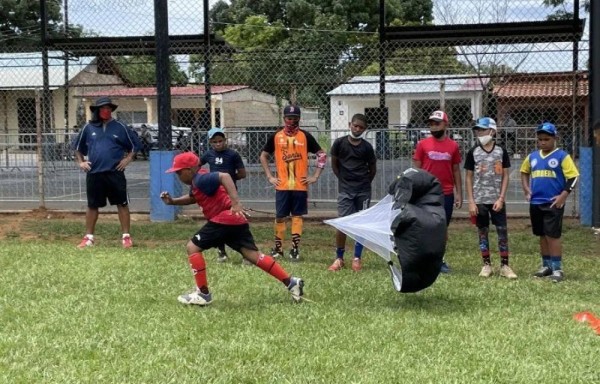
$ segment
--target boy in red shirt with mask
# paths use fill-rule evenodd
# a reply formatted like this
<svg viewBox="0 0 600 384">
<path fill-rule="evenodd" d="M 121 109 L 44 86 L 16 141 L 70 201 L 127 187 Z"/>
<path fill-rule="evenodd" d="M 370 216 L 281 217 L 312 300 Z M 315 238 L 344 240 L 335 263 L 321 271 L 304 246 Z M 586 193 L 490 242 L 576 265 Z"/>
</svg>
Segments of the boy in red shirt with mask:
<svg viewBox="0 0 600 384">
<path fill-rule="evenodd" d="M 212 295 L 208 288 L 206 273 L 206 265 L 202 251 L 224 244 L 237 251 L 247 260 L 283 283 L 291 294 L 294 301 L 298 302 L 302 299 L 304 283 L 302 279 L 289 275 L 271 256 L 262 254 L 256 246 L 231 176 L 227 173 L 217 172 L 208 172 L 200 167 L 199 159 L 193 152 L 185 152 L 174 157 L 173 166 L 165 172 L 170 173 L 176 173 L 182 183 L 190 185 L 190 193 L 177 198 L 172 198 L 168 192 L 161 192 L 161 200 L 168 205 L 187 205 L 196 203 L 201 207 L 207 222 L 192 238 L 187 245 L 188 259 L 193 272 L 197 288 L 193 292 L 179 296 L 178 301 L 184 304 L 204 306 L 212 304 Z"/>
<path fill-rule="evenodd" d="M 431 114 L 428 121 L 430 126 L 430 130 L 431 136 L 418 142 L 413 158 L 414 167 L 423 169 L 434 175 L 440 182 L 443 188 L 444 200 L 444 206 L 446 214 L 446 222 L 448 226 L 450 224 L 454 206 L 459 210 L 462 206 L 462 183 L 460 167 L 461 157 L 458 145 L 454 140 L 447 136 L 448 118 L 447 114 L 441 110 L 437 110 Z M 440 272 L 445 273 L 450 273 L 450 268 L 444 260 Z"/>
</svg>

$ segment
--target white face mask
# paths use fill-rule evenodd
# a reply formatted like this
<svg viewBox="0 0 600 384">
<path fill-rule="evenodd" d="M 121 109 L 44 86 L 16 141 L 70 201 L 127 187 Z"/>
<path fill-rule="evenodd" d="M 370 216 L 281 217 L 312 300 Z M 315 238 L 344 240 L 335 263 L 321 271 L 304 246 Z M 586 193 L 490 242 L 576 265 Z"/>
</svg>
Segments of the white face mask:
<svg viewBox="0 0 600 384">
<path fill-rule="evenodd" d="M 358 140 L 362 138 L 364 138 L 364 137 L 366 133 L 366 131 L 363 131 L 360 135 L 356 136 L 351 130 L 350 134 L 353 139 Z"/>
<path fill-rule="evenodd" d="M 481 145 L 484 146 L 491 142 L 493 140 L 493 136 L 491 135 L 485 135 L 483 136 L 479 136 L 478 139 Z"/>
</svg>

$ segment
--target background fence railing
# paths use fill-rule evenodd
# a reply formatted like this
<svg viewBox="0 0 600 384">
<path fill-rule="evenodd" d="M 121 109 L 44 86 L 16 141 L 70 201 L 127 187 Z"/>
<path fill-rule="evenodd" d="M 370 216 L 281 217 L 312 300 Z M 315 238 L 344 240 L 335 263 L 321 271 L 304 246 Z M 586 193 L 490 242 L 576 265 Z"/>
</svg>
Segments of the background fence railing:
<svg viewBox="0 0 600 384">
<path fill-rule="evenodd" d="M 52 134 L 45 134 L 41 146 L 34 142 L 23 143 L 22 137 L 0 135 L 0 210 L 10 210 L 18 208 L 37 208 L 42 200 L 47 208 L 79 211 L 86 208 L 85 174 L 78 169 L 64 136 L 58 137 Z M 373 145 L 377 158 L 377 175 L 373 182 L 373 199 L 378 200 L 385 196 L 389 185 L 401 172 L 412 166 L 412 156 L 417 140 L 426 136 L 428 130 L 399 128 L 386 130 L 369 130 L 365 138 Z M 273 186 L 267 182 L 259 160 L 260 153 L 267 137 L 272 131 L 247 131 L 227 129 L 227 135 L 239 138 L 232 146 L 240 153 L 246 166 L 247 178 L 238 182 L 238 189 L 243 201 L 252 205 L 272 207 L 275 195 Z M 509 188 L 506 199 L 510 213 L 528 214 L 528 205 L 523 196 L 520 180 L 520 165 L 528 153 L 535 149 L 534 127 L 516 127 L 513 132 L 514 147 L 511 152 L 511 167 Z M 126 171 L 132 211 L 148 212 L 150 204 L 150 176 L 149 161 L 138 156 L 137 160 L 130 164 Z M 310 187 L 309 199 L 314 208 L 335 210 L 337 195 L 337 181 L 329 163 L 317 183 Z M 451 136 L 458 142 L 464 159 L 468 150 L 476 143 L 471 128 L 455 128 L 450 131 Z M 306 127 L 317 139 L 324 150 L 328 151 L 335 138 L 346 135 L 348 131 L 317 130 Z M 570 196 L 566 214 L 573 216 L 578 215 L 577 192 Z M 197 137 L 206 140 L 205 135 L 191 135 L 189 149 L 206 148 L 207 144 L 200 146 Z M 502 130 L 497 141 L 500 145 L 511 146 L 504 141 Z M 311 159 L 311 170 L 314 171 L 315 159 Z M 64 139 L 57 143 L 54 139 Z"/>
</svg>

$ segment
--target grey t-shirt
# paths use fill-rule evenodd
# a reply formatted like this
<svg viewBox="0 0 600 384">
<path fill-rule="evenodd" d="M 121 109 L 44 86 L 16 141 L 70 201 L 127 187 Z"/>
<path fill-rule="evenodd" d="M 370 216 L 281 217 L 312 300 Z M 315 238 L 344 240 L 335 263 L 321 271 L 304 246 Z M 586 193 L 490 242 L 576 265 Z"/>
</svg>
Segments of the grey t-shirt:
<svg viewBox="0 0 600 384">
<path fill-rule="evenodd" d="M 464 169 L 474 172 L 473 183 L 473 191 L 474 199 L 476 204 L 494 204 L 499 198 L 501 190 L 503 170 L 510 167 L 510 159 L 506 150 L 500 145 L 495 144 L 488 153 L 482 146 L 478 145 L 470 149 L 465 159 Z"/>
<path fill-rule="evenodd" d="M 346 192 L 351 193 L 371 191 L 370 165 L 376 163 L 376 157 L 372 145 L 368 142 L 362 139 L 358 145 L 354 145 L 349 142 L 348 135 L 335 139 L 330 151 L 332 157 L 336 157 L 338 161 L 339 174 L 338 181 L 338 192 Z"/>
</svg>

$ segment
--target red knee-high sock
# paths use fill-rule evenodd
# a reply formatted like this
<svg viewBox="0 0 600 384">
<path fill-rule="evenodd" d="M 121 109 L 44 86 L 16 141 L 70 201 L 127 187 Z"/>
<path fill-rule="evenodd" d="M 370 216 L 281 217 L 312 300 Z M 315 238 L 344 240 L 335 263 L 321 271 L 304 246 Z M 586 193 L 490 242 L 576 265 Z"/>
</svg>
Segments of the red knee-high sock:
<svg viewBox="0 0 600 384">
<path fill-rule="evenodd" d="M 206 270 L 206 265 L 205 260 L 201 252 L 190 254 L 188 259 L 194 276 L 197 287 L 204 293 L 208 293 L 207 281 Z"/>
<path fill-rule="evenodd" d="M 261 269 L 285 284 L 289 284 L 289 280 L 290 276 L 283 268 L 280 264 L 275 261 L 271 256 L 267 255 L 261 254 L 258 258 L 256 265 Z"/>
</svg>

